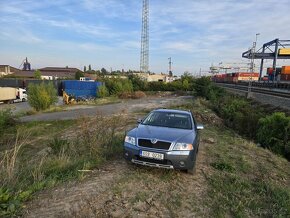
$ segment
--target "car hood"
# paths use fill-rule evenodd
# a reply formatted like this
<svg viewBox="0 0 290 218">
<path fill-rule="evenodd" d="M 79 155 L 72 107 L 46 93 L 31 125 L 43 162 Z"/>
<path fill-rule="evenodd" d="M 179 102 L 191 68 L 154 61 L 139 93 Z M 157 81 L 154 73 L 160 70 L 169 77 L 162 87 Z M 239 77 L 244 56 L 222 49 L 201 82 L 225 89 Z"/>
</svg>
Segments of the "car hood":
<svg viewBox="0 0 290 218">
<path fill-rule="evenodd" d="M 177 141 L 187 143 L 192 143 L 196 135 L 194 130 L 180 129 L 164 127 L 160 127 L 145 125 L 139 124 L 137 128 L 136 128 L 131 131 L 131 135 L 136 137 L 137 138 L 145 138 L 152 139 L 156 138 L 157 140 L 164 141 L 174 142 Z"/>
</svg>

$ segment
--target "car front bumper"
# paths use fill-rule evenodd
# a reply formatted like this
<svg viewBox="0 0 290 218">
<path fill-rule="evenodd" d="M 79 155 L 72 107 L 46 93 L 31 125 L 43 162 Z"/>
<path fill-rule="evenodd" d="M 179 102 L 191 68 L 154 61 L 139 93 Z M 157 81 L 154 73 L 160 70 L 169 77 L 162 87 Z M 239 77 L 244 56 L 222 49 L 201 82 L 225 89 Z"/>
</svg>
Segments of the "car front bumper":
<svg viewBox="0 0 290 218">
<path fill-rule="evenodd" d="M 195 163 L 195 152 L 194 150 L 190 151 L 175 151 L 159 150 L 142 147 L 136 146 L 125 142 L 124 145 L 124 158 L 129 161 L 133 163 L 147 166 L 163 168 L 170 169 L 181 169 L 185 170 L 193 168 Z M 158 160 L 146 158 L 140 156 L 140 150 L 164 154 L 164 160 Z"/>
</svg>

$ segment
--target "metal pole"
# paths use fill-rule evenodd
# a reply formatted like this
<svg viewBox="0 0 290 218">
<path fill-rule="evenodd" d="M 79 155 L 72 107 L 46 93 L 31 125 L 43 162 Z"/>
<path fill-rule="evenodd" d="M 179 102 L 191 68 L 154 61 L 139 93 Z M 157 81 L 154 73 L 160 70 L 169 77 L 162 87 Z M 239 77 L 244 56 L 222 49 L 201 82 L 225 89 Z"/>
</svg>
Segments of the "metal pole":
<svg viewBox="0 0 290 218">
<path fill-rule="evenodd" d="M 252 76 L 254 72 L 254 57 L 256 48 L 257 40 L 258 35 L 260 35 L 260 33 L 256 33 L 256 38 L 254 43 L 253 41 L 253 46 L 251 50 L 251 67 L 250 78 L 248 86 L 248 96 L 246 97 L 250 98 L 251 96 L 252 80 Z"/>
<path fill-rule="evenodd" d="M 169 75 L 172 76 L 172 64 L 171 57 L 168 58 L 169 62 Z"/>
<path fill-rule="evenodd" d="M 263 68 L 264 62 L 264 58 L 261 59 L 260 70 L 259 77 L 259 81 L 261 81 L 262 77 Z M 262 53 L 264 54 L 265 50 L 265 46 L 263 45 Z"/>
<path fill-rule="evenodd" d="M 275 42 L 275 55 L 274 53 L 275 57 L 274 55 L 273 66 L 273 82 L 275 82 L 276 78 L 276 68 L 278 53 L 278 45 L 279 39 L 276 39 Z"/>
</svg>

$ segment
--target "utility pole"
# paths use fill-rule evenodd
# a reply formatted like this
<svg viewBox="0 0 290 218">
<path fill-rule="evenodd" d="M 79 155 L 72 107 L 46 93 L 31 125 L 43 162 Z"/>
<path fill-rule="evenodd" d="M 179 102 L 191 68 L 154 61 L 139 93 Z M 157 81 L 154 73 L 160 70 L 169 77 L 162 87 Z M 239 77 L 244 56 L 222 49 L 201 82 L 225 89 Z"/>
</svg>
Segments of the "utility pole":
<svg viewBox="0 0 290 218">
<path fill-rule="evenodd" d="M 140 72 L 143 73 L 148 73 L 149 71 L 149 0 L 143 0 L 142 20 L 142 24 L 141 41 L 141 48 L 140 67 Z"/>
<path fill-rule="evenodd" d="M 252 96 L 251 89 L 252 91 L 252 78 L 255 68 L 254 58 L 256 47 L 258 35 L 260 35 L 260 33 L 256 33 L 256 37 L 251 50 L 252 55 L 251 58 L 251 65 L 250 76 L 249 80 L 248 89 L 247 98 L 251 98 Z"/>
<path fill-rule="evenodd" d="M 172 64 L 171 57 L 168 58 L 169 62 L 169 76 L 172 77 L 173 76 L 172 69 Z"/>
</svg>

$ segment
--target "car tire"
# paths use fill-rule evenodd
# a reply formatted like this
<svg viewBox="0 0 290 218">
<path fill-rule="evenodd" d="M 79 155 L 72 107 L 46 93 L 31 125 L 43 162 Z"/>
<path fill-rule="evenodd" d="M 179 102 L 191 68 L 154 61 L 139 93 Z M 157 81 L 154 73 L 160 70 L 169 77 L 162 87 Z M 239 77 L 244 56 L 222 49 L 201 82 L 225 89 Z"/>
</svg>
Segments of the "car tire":
<svg viewBox="0 0 290 218">
<path fill-rule="evenodd" d="M 25 102 L 27 100 L 24 98 L 23 97 L 22 102 Z"/>
<path fill-rule="evenodd" d="M 132 162 L 126 159 L 125 158 L 125 162 L 127 166 L 132 166 Z"/>
<path fill-rule="evenodd" d="M 193 175 L 196 173 L 196 161 L 197 157 L 198 149 L 197 149 L 194 155 L 194 157 L 193 164 L 194 162 L 193 168 L 189 169 L 186 170 L 187 173 Z"/>
<path fill-rule="evenodd" d="M 191 169 L 187 169 L 186 171 L 188 174 L 193 175 L 196 173 L 196 165 L 195 167 L 196 164 L 193 165 L 195 166 Z"/>
</svg>

